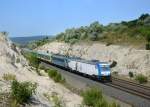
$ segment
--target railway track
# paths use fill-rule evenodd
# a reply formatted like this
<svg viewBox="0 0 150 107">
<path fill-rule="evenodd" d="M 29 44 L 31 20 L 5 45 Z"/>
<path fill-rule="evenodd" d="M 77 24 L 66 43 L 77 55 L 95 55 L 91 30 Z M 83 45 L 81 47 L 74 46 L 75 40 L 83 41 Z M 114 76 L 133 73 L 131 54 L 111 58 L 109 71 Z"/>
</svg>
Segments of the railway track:
<svg viewBox="0 0 150 107">
<path fill-rule="evenodd" d="M 105 84 L 105 85 L 113 87 L 123 91 L 127 92 L 131 94 L 133 94 L 140 97 L 144 98 L 150 101 L 150 87 L 146 86 L 133 82 L 117 78 L 112 76 L 112 82 L 103 83 Z M 42 61 L 51 65 L 51 63 L 42 59 L 39 59 Z M 62 69 L 62 68 L 63 67 L 59 68 Z M 53 64 L 52 66 L 54 66 Z M 66 68 L 65 70 L 67 70 Z"/>
<path fill-rule="evenodd" d="M 138 83 L 133 82 L 121 79 L 114 77 L 112 77 L 112 83 L 106 83 L 104 84 L 118 89 L 119 89 L 123 91 L 125 91 L 132 94 L 142 97 L 146 99 L 150 100 L 150 87 L 138 84 Z"/>
</svg>

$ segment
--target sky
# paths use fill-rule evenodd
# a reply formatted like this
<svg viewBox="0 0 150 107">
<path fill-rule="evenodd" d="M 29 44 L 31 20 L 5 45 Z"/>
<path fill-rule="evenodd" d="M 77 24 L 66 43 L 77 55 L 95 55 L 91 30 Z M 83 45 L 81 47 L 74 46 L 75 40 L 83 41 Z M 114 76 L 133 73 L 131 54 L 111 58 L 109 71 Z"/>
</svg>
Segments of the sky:
<svg viewBox="0 0 150 107">
<path fill-rule="evenodd" d="M 86 26 L 95 21 L 99 21 L 100 24 L 106 25 L 110 23 L 119 22 L 123 20 L 127 21 L 130 20 L 138 18 L 141 14 L 146 13 L 150 13 L 150 0 L 0 0 L 0 31 L 5 31 L 9 32 L 9 36 L 13 37 L 20 36 L 25 36 L 46 35 L 55 35 L 61 32 L 65 31 L 65 29 L 75 27 Z"/>
</svg>

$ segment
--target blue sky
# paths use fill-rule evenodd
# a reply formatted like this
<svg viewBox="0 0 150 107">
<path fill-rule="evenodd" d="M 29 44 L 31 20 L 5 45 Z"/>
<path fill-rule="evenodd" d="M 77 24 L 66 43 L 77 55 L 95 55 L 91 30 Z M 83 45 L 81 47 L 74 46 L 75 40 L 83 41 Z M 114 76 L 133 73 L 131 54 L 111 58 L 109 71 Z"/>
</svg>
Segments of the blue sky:
<svg viewBox="0 0 150 107">
<path fill-rule="evenodd" d="M 143 13 L 150 13 L 150 0 L 0 0 L 0 31 L 8 31 L 10 36 L 30 36 L 47 34 L 50 35 L 54 35 L 58 33 L 63 31 L 68 28 L 76 27 L 88 25 L 92 22 L 94 21 L 98 21 L 103 24 L 105 25 L 111 22 L 119 22 L 123 20 L 129 20 L 134 19 L 138 17 Z"/>
</svg>

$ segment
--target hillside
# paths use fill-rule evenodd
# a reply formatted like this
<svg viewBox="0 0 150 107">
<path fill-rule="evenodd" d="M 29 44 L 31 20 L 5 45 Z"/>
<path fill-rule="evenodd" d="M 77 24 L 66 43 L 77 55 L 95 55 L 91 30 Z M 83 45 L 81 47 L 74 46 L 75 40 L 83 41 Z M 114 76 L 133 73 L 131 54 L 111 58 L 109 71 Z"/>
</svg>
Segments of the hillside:
<svg viewBox="0 0 150 107">
<path fill-rule="evenodd" d="M 118 72 L 119 75 L 129 76 L 128 75 L 129 72 L 133 72 L 136 76 L 136 74 L 141 74 L 141 73 L 149 77 L 150 77 L 150 54 L 149 50 L 135 49 L 135 48 L 131 46 L 127 46 L 113 45 L 107 46 L 106 44 L 100 43 L 77 43 L 73 45 L 67 44 L 69 43 L 59 42 L 53 42 L 49 43 L 37 48 L 37 50 L 48 52 L 50 53 L 50 52 L 62 54 L 71 56 L 75 56 L 90 60 L 97 59 L 95 60 L 106 61 L 111 63 L 116 60 L 117 64 L 118 65 L 111 69 L 113 73 L 114 72 Z"/>
<path fill-rule="evenodd" d="M 128 21 L 123 21 L 120 23 L 111 23 L 105 26 L 96 21 L 92 23 L 88 26 L 82 26 L 78 28 L 75 28 L 67 29 L 63 32 L 57 35 L 56 36 L 56 40 L 60 41 L 64 41 L 66 43 L 75 44 L 73 43 L 82 42 L 101 42 L 109 44 L 129 45 L 138 46 L 145 48 L 145 45 L 150 43 L 147 42 L 150 42 L 150 15 L 148 14 L 142 14 L 140 17 L 134 20 Z"/>
<path fill-rule="evenodd" d="M 47 74 L 43 71 L 41 69 L 42 76 L 38 75 L 33 67 L 29 66 L 28 61 L 22 56 L 21 51 L 18 47 L 17 47 L 8 39 L 7 34 L 6 36 L 4 32 L 2 33 L 0 33 L 0 44 L 1 48 L 0 49 L 0 107 L 45 107 L 51 107 L 55 105 L 54 101 L 49 99 L 54 96 L 54 92 L 58 97 L 57 100 L 61 99 L 66 105 L 64 106 L 69 107 L 73 107 L 77 105 L 81 104 L 82 98 L 79 96 L 73 93 L 62 85 L 54 82 L 51 78 L 49 78 Z M 12 88 L 11 86 L 12 82 L 11 78 L 16 78 L 17 81 L 21 82 L 25 81 L 30 82 L 38 84 L 37 85 L 36 93 L 32 96 L 31 101 L 30 103 L 25 104 L 18 106 L 16 104 L 16 100 L 10 103 L 11 100 L 13 100 L 10 94 L 8 93 L 12 92 Z M 19 93 L 23 96 L 23 95 L 25 91 L 21 92 L 23 93 Z M 21 90 L 20 88 L 21 86 L 17 89 L 19 90 Z M 14 86 L 17 88 L 17 84 Z M 26 85 L 29 84 L 28 82 Z"/>
<path fill-rule="evenodd" d="M 42 36 L 37 36 L 23 37 L 10 37 L 10 40 L 12 40 L 12 42 L 23 45 L 25 45 L 33 41 L 41 40 L 42 39 L 48 37 L 44 35 L 40 35 Z"/>
<path fill-rule="evenodd" d="M 113 69 L 112 67 L 112 72 L 116 72 L 122 75 L 124 75 L 128 76 L 130 71 L 131 72 L 132 72 L 136 75 L 141 73 L 149 77 L 150 77 L 150 50 L 149 52 L 150 46 L 150 15 L 148 14 L 143 14 L 137 19 L 130 21 L 123 21 L 120 23 L 112 23 L 108 25 L 104 26 L 96 22 L 93 23 L 88 26 L 77 28 L 68 29 L 64 32 L 57 35 L 56 36 L 55 40 L 51 42 L 37 48 L 36 50 L 47 51 L 71 56 L 75 56 L 91 60 L 95 59 L 97 60 L 111 62 L 117 62 L 117 67 L 116 65 Z"/>
</svg>

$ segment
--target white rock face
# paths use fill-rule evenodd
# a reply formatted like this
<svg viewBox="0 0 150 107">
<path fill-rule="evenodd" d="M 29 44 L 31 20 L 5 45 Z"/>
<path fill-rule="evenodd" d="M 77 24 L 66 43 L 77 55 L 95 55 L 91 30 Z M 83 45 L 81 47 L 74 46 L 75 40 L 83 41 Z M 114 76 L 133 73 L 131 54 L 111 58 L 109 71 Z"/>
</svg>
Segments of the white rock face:
<svg viewBox="0 0 150 107">
<path fill-rule="evenodd" d="M 35 100 L 34 102 L 38 104 L 35 104 L 27 105 L 27 107 L 31 107 L 29 106 L 36 107 L 52 107 L 53 105 L 53 101 L 50 101 L 42 94 L 46 93 L 51 96 L 54 92 L 58 94 L 61 99 L 66 103 L 66 107 L 78 107 L 77 105 L 81 104 L 82 100 L 83 99 L 79 96 L 73 93 L 60 84 L 58 84 L 56 83 L 47 76 L 38 76 L 36 72 L 37 71 L 32 70 L 31 67 L 29 67 L 27 62 L 24 57 L 20 54 L 20 50 L 16 47 L 16 49 L 11 42 L 11 41 L 8 40 L 7 36 L 3 35 L 3 33 L 0 33 L 0 92 L 5 92 L 10 90 L 10 83 L 3 80 L 2 76 L 5 74 L 9 73 L 15 75 L 18 81 L 30 81 L 34 83 L 35 82 L 38 84 L 37 91 L 36 95 L 34 95 Z"/>
<path fill-rule="evenodd" d="M 128 72 L 133 71 L 131 72 L 138 73 L 142 73 L 145 75 L 150 75 L 150 51 L 146 50 L 139 50 L 132 47 L 128 47 L 116 45 L 105 46 L 107 45 L 99 43 L 90 44 L 92 45 L 81 43 L 83 44 L 76 44 L 72 46 L 69 45 L 65 43 L 55 42 L 51 42 L 53 43 L 49 43 L 43 46 L 38 48 L 37 50 L 43 51 L 47 51 L 48 50 L 50 52 L 63 54 L 67 54 L 71 56 L 77 56 L 82 57 L 82 58 L 91 60 L 92 59 L 96 59 L 102 61 L 106 61 L 110 62 L 114 60 L 115 61 L 117 61 L 117 66 L 112 69 L 112 71 L 117 71 L 121 74 L 128 75 Z"/>
</svg>

